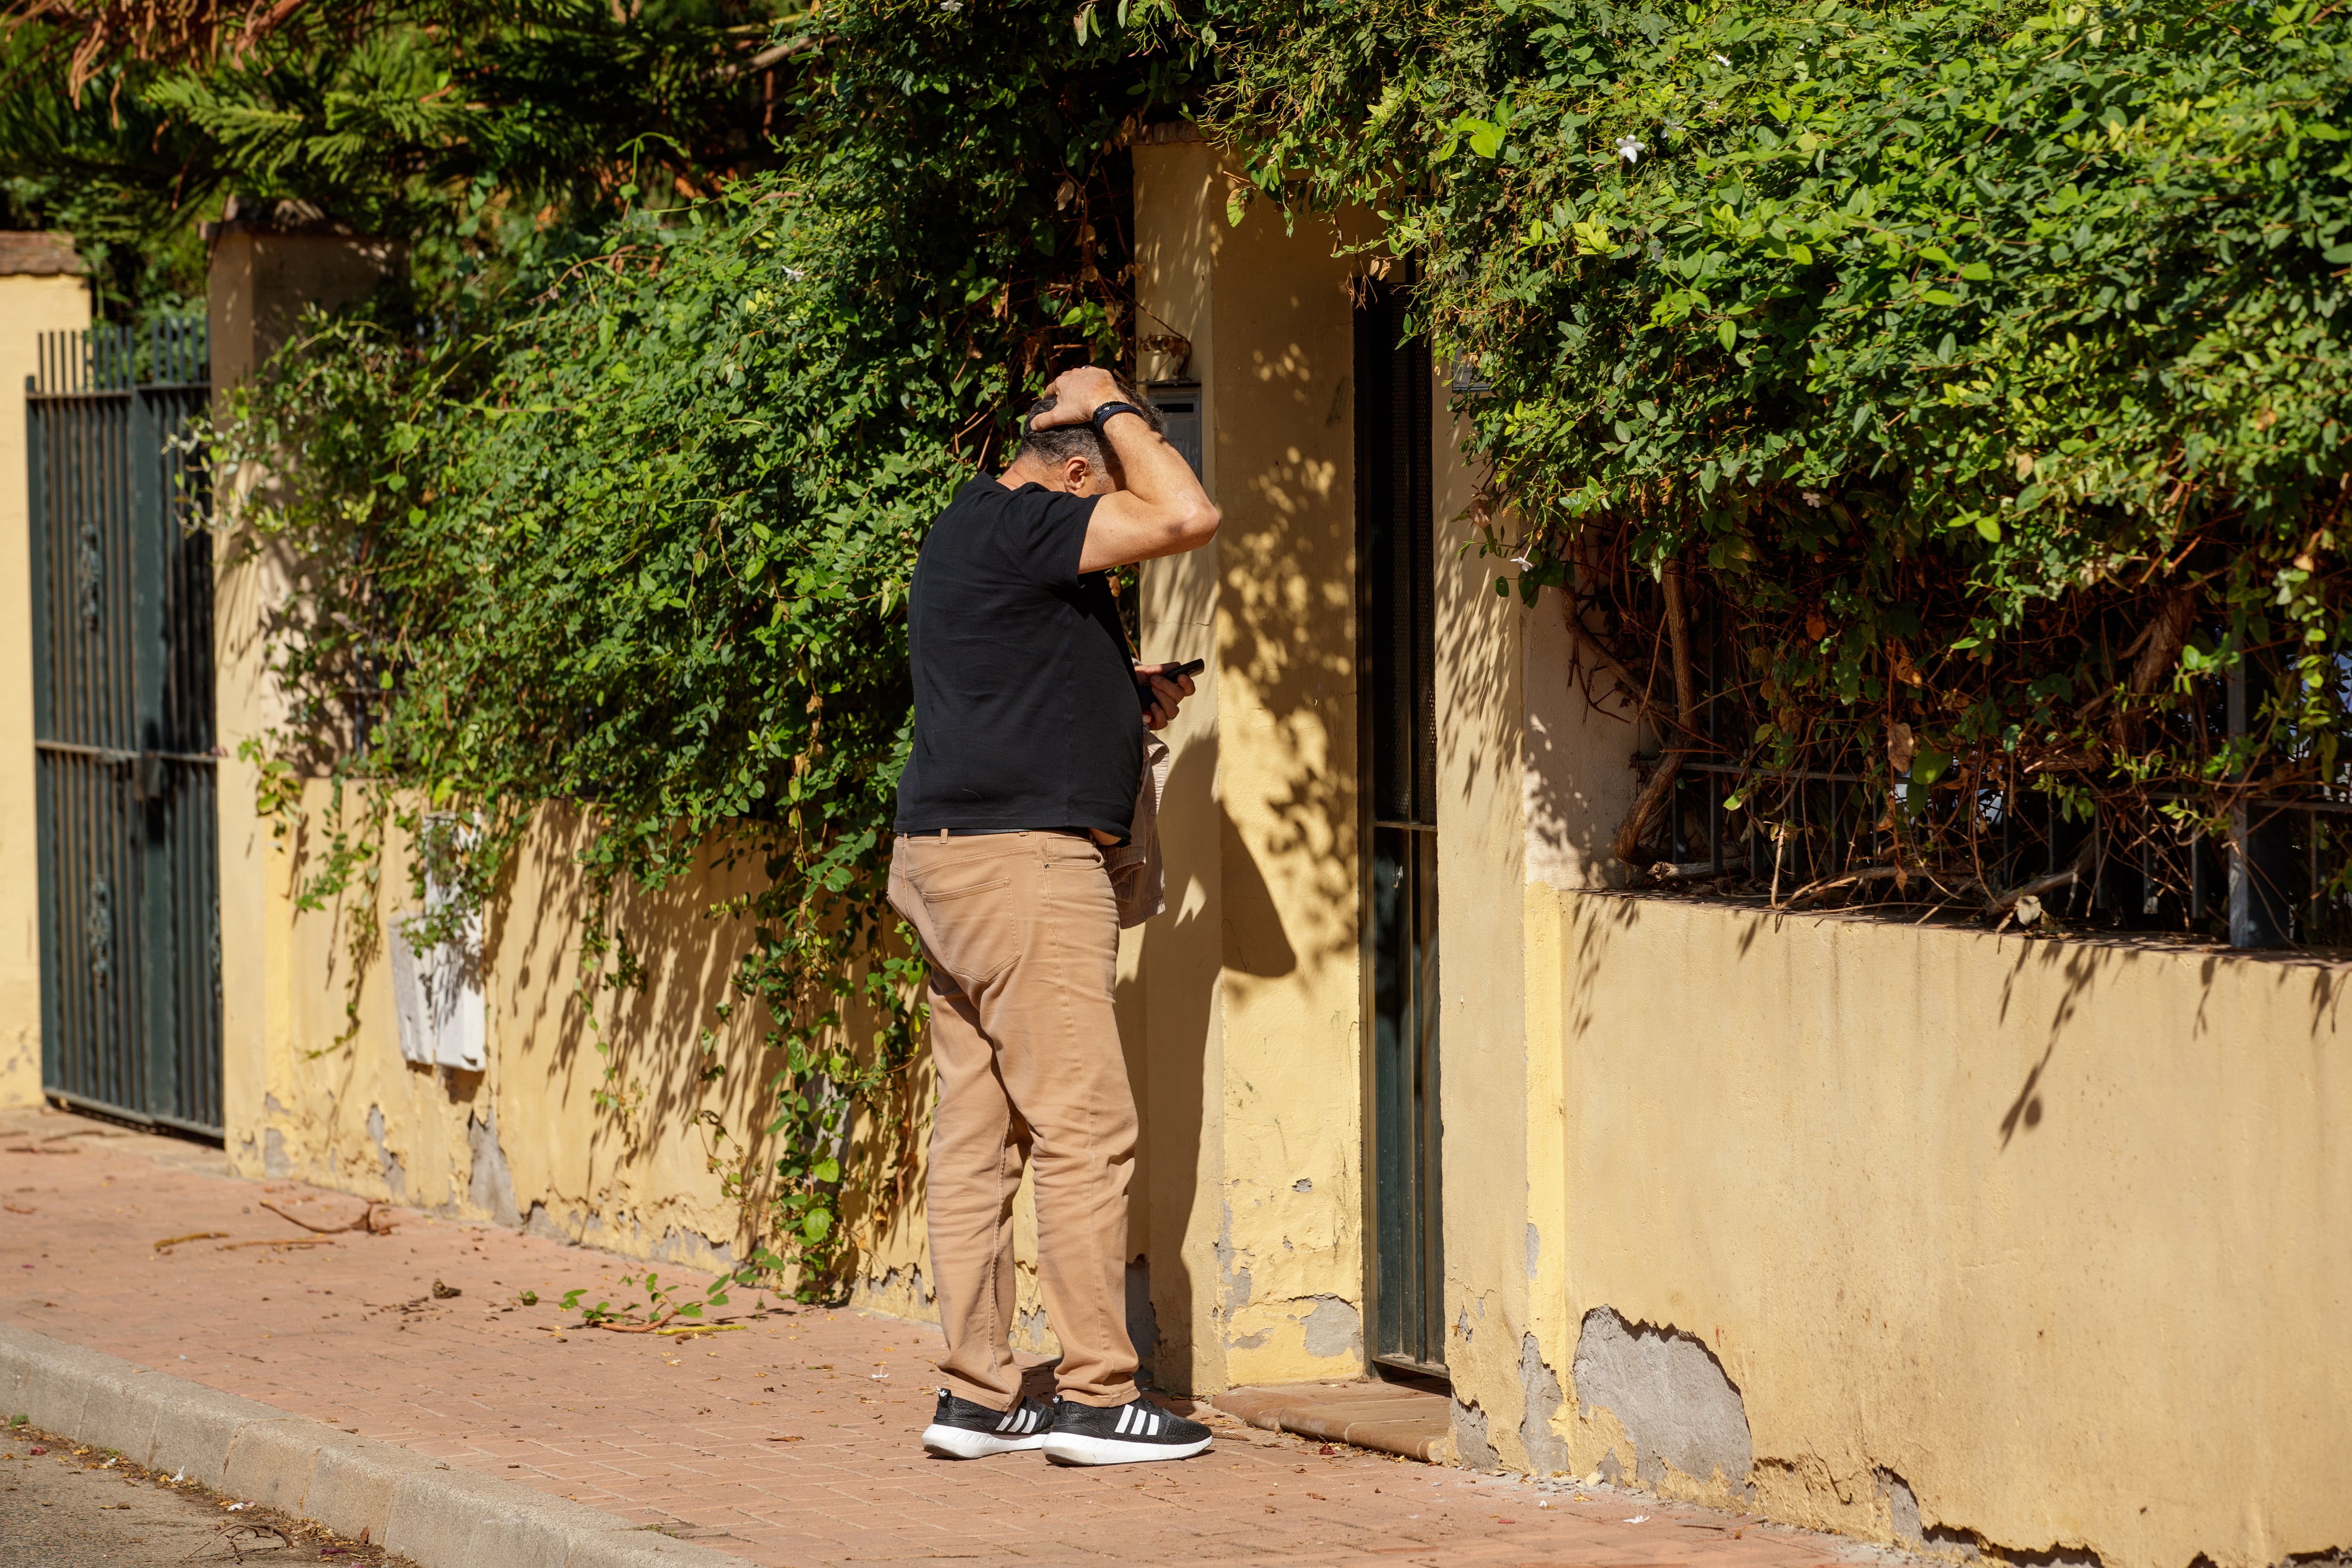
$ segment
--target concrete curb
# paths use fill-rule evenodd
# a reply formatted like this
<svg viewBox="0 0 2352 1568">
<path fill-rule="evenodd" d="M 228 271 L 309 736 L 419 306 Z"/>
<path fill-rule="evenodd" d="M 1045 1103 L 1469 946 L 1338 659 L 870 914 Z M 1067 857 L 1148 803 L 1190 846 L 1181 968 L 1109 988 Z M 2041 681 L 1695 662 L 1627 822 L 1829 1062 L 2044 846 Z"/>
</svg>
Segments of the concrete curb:
<svg viewBox="0 0 2352 1568">
<path fill-rule="evenodd" d="M 149 1469 L 185 1475 L 215 1489 L 262 1502 L 352 1537 L 366 1528 L 372 1540 L 431 1568 L 747 1568 L 747 1560 L 657 1534 L 589 1506 L 545 1495 L 522 1484 L 466 1472 L 391 1444 L 353 1436 L 331 1426 L 17 1327 L 0 1323 L 0 1420 L 21 1414 L 40 1428 L 93 1446 L 116 1449 Z"/>
</svg>

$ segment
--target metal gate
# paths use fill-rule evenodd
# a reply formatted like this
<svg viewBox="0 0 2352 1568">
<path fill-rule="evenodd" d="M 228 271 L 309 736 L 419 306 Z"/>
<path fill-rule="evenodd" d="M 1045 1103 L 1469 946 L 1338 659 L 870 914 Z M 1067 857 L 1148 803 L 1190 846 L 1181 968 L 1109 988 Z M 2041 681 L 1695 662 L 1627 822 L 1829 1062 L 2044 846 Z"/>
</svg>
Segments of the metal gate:
<svg viewBox="0 0 2352 1568">
<path fill-rule="evenodd" d="M 1366 1190 L 1372 1242 L 1367 1288 L 1370 1359 L 1391 1370 L 1445 1376 L 1438 983 L 1439 960 L 1433 471 L 1433 366 L 1425 341 L 1402 338 L 1403 301 L 1396 287 L 1374 285 L 1356 314 L 1355 371 L 1363 715 L 1369 853 L 1364 861 L 1367 1045 L 1370 1059 Z"/>
<path fill-rule="evenodd" d="M 38 373 L 27 384 L 45 1089 L 60 1099 L 135 1120 L 215 1136 L 222 1133 L 220 956 L 217 884 L 211 538 L 199 527 L 206 473 L 183 445 L 191 419 L 208 404 L 208 346 L 203 322 L 188 321 L 41 335 Z"/>
</svg>

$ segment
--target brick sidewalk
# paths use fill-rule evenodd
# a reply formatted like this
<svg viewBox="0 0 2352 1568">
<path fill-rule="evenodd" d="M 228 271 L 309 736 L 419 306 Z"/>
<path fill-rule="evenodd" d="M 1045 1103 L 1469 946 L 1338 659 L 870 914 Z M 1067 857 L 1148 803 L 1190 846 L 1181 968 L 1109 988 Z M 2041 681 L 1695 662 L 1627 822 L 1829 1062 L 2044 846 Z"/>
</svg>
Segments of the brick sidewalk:
<svg viewBox="0 0 2352 1568">
<path fill-rule="evenodd" d="M 1258 1432 L 1210 1411 L 1220 1437 L 1208 1456 L 1179 1465 L 1066 1470 L 1031 1454 L 969 1464 L 927 1459 L 914 1442 L 932 1402 L 936 1329 L 872 1315 L 768 1304 L 740 1331 L 684 1342 L 599 1331 L 562 1331 L 553 1302 L 573 1286 L 619 1296 L 625 1261 L 516 1233 L 403 1215 L 393 1236 L 339 1235 L 328 1245 L 281 1249 L 230 1244 L 305 1235 L 257 1205 L 264 1195 L 326 1224 L 361 1212 L 358 1200 L 299 1186 L 230 1179 L 217 1152 L 49 1111 L 0 1112 L 0 1319 L 494 1476 L 520 1480 L 768 1564 L 1155 1563 L 1562 1564 L 1793 1568 L 1891 1555 L 1826 1538 L 1603 1491 L 1552 1490 Z M 227 1233 L 157 1253 L 153 1242 L 205 1230 Z M 436 1279 L 463 1294 L 434 1300 Z"/>
</svg>

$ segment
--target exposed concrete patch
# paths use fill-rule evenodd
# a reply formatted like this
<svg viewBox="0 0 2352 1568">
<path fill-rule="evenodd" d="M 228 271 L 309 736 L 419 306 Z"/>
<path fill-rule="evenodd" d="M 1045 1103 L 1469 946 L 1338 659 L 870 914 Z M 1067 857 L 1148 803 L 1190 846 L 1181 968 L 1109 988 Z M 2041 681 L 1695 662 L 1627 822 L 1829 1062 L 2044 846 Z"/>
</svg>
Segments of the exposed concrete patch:
<svg viewBox="0 0 2352 1568">
<path fill-rule="evenodd" d="M 1538 1478 L 1566 1473 L 1570 1462 L 1566 1440 L 1553 1429 L 1552 1419 L 1565 1401 L 1557 1375 L 1545 1363 L 1536 1338 L 1531 1332 L 1523 1334 L 1519 1368 L 1521 1384 L 1526 1397 L 1519 1435 L 1528 1465 L 1533 1474 Z M 1534 1235 L 1532 1226 L 1529 1231 L 1531 1244 Z"/>
<path fill-rule="evenodd" d="M 1923 1527 L 1921 1510 L 1913 1489 L 1900 1474 L 1882 1467 L 1874 1471 L 1890 1512 L 1893 1532 L 1897 1543 L 1911 1551 L 1966 1560 L 1976 1560 L 1982 1554 L 1979 1540 L 1973 1531 L 1956 1531 L 1938 1527 Z"/>
<path fill-rule="evenodd" d="M 568 1228 L 551 1218 L 544 1202 L 535 1200 L 522 1218 L 520 1227 L 526 1234 L 578 1247 L 582 1220 L 576 1213 L 571 1216 Z"/>
<path fill-rule="evenodd" d="M 1317 1298 L 1315 1307 L 1304 1320 L 1304 1347 L 1308 1354 L 1318 1357 L 1343 1356 L 1360 1358 L 1363 1345 L 1361 1316 L 1356 1306 L 1339 1297 L 1328 1295 Z"/>
<path fill-rule="evenodd" d="M 1292 1190 L 1297 1193 L 1306 1194 L 1313 1192 L 1313 1184 L 1310 1178 L 1302 1177 L 1293 1184 Z"/>
<path fill-rule="evenodd" d="M 406 1203 L 406 1180 L 404 1169 L 398 1156 L 389 1151 L 384 1141 L 386 1123 L 380 1106 L 372 1104 L 366 1121 L 366 1130 L 378 1155 L 381 1175 L 395 1204 Z"/>
<path fill-rule="evenodd" d="M 274 1094 L 265 1093 L 265 1111 L 270 1116 L 282 1116 L 286 1114 L 284 1106 L 275 1099 Z"/>
<path fill-rule="evenodd" d="M 1538 1273 L 1540 1256 L 1540 1237 L 1537 1226 L 1531 1222 L 1526 1226 L 1526 1268 L 1528 1279 L 1535 1279 Z"/>
<path fill-rule="evenodd" d="M 1127 1330 L 1139 1360 L 1149 1365 L 1159 1342 L 1156 1312 L 1152 1303 L 1148 1258 L 1140 1254 L 1126 1265 L 1124 1276 L 1124 1312 Z"/>
<path fill-rule="evenodd" d="M 1738 1490 L 1750 1486 L 1754 1450 L 1741 1395 L 1703 1341 L 1674 1328 L 1630 1324 L 1612 1308 L 1599 1306 L 1584 1315 L 1571 1372 L 1580 1405 L 1607 1409 L 1619 1419 L 1634 1447 L 1636 1479 L 1654 1487 L 1665 1479 L 1666 1467 L 1702 1485 L 1717 1479 Z"/>
<path fill-rule="evenodd" d="M 1033 1347 L 1041 1344 L 1049 1330 L 1049 1325 L 1042 1307 L 1034 1307 L 1017 1312 L 1014 1326 L 1014 1337 L 1024 1340 Z"/>
<path fill-rule="evenodd" d="M 285 1178 L 293 1174 L 292 1163 L 286 1150 L 284 1138 L 279 1129 L 271 1126 L 264 1131 L 264 1176 L 272 1179 Z"/>
<path fill-rule="evenodd" d="M 1233 1215 L 1231 1205 L 1229 1200 L 1222 1205 L 1223 1215 L 1219 1235 L 1213 1247 L 1223 1287 L 1223 1311 L 1229 1317 L 1250 1303 L 1253 1289 L 1253 1280 L 1248 1267 L 1236 1265 L 1237 1251 L 1232 1241 Z"/>
<path fill-rule="evenodd" d="M 499 1225 L 512 1228 L 520 1223 L 510 1173 L 497 1132 L 495 1107 L 478 1119 L 469 1112 L 467 1120 L 467 1137 L 472 1157 L 468 1188 L 468 1198 L 477 1211 L 488 1214 Z"/>
<path fill-rule="evenodd" d="M 730 1243 L 713 1241 L 703 1236 L 674 1225 L 667 1227 L 659 1239 L 644 1251 L 651 1261 L 674 1264 L 712 1273 L 730 1272 L 737 1267 L 738 1260 Z"/>
<path fill-rule="evenodd" d="M 1260 1330 L 1245 1335 L 1231 1338 L 1227 1341 L 1228 1348 L 1233 1350 L 1246 1351 L 1259 1349 L 1268 1342 L 1269 1331 Z"/>
<path fill-rule="evenodd" d="M 1475 1404 L 1465 1404 L 1457 1398 L 1452 1402 L 1451 1426 L 1458 1462 L 1468 1468 L 1491 1471 L 1501 1469 L 1501 1458 L 1490 1443 L 1488 1422 L 1485 1412 Z"/>
</svg>

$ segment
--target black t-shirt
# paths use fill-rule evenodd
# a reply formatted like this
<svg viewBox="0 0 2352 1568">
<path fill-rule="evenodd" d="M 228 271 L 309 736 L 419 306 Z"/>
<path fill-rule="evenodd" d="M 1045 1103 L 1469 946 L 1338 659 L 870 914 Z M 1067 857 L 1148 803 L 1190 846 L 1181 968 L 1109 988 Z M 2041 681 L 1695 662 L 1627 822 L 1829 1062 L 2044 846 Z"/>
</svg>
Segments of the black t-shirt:
<svg viewBox="0 0 2352 1568">
<path fill-rule="evenodd" d="M 935 522 L 920 550 L 909 593 L 908 617 L 915 714 L 911 756 L 900 778 L 896 826 L 902 833 L 1090 828 L 1127 837 L 1136 801 L 1145 735 L 1139 694 L 1113 595 L 1105 574 L 1077 570 L 1095 500 L 1028 484 L 1013 490 L 985 476 L 966 484 Z"/>
</svg>

